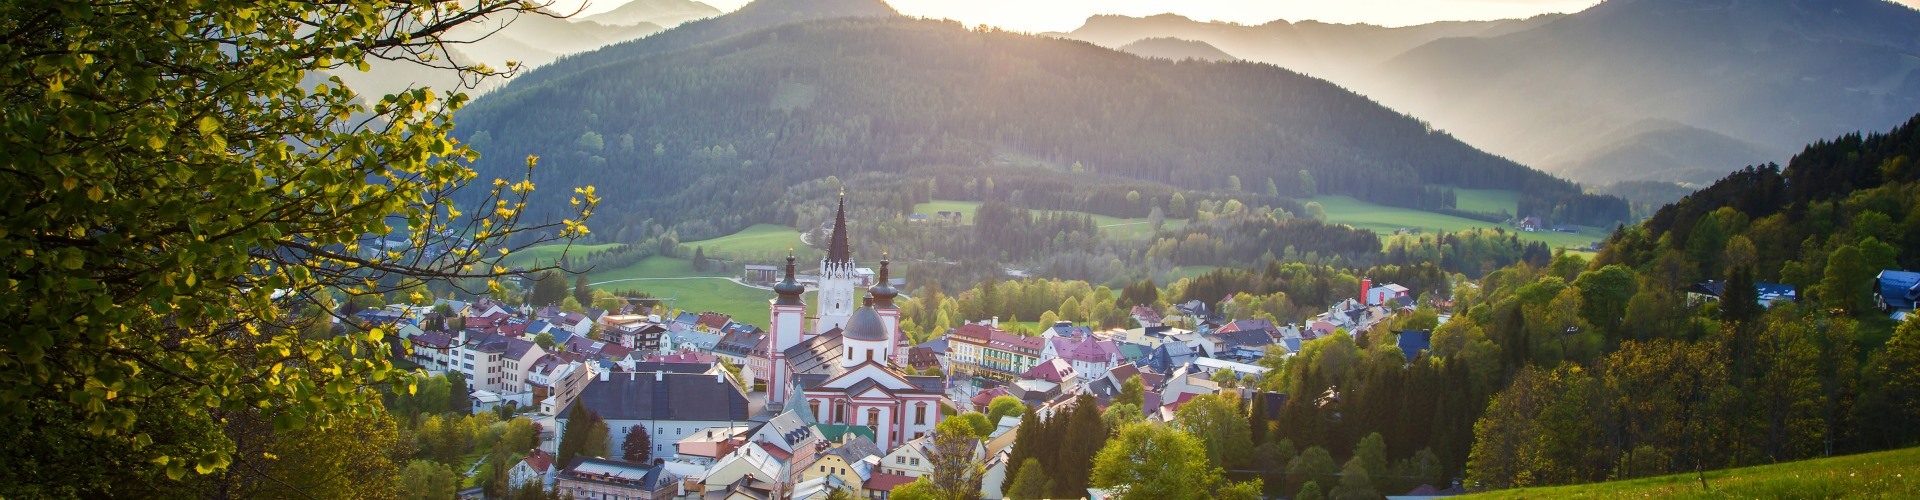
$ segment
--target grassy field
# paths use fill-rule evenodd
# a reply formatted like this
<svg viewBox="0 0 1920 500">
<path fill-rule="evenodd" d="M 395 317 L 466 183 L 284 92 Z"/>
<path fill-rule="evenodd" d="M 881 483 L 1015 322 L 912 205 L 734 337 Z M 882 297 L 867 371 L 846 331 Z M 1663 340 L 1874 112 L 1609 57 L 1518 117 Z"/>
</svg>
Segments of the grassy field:
<svg viewBox="0 0 1920 500">
<path fill-rule="evenodd" d="M 1705 481 L 1712 491 L 1704 490 L 1696 474 L 1682 474 L 1613 482 L 1558 487 L 1504 490 L 1461 497 L 1481 499 L 1583 498 L 1920 498 L 1920 447 L 1900 450 L 1707 472 Z"/>
<path fill-rule="evenodd" d="M 1518 212 L 1519 193 L 1511 190 L 1465 189 L 1456 188 L 1454 191 L 1456 195 L 1456 208 L 1463 211 L 1513 214 Z"/>
<path fill-rule="evenodd" d="M 702 247 L 709 258 L 724 257 L 737 260 L 744 259 L 770 262 L 786 256 L 790 248 L 803 261 L 818 258 L 818 252 L 801 242 L 801 232 L 789 227 L 769 224 L 756 224 L 733 234 L 708 240 L 681 242 L 688 256 L 695 247 Z"/>
<path fill-rule="evenodd" d="M 1110 237 L 1121 239 L 1145 239 L 1154 233 L 1149 218 L 1121 218 L 1081 212 L 1063 211 L 1049 211 L 1081 214 L 1090 216 L 1095 224 Z M 931 202 L 916 204 L 913 211 L 931 216 L 941 211 L 961 212 L 962 224 L 972 224 L 974 214 L 981 202 L 971 201 L 935 200 Z M 1188 222 L 1184 219 L 1168 219 L 1163 222 L 1163 229 L 1176 230 L 1183 227 Z"/>
<path fill-rule="evenodd" d="M 704 272 L 694 271 L 689 260 L 654 256 L 628 267 L 610 270 L 595 270 L 588 275 L 588 280 L 596 288 L 617 292 L 628 291 L 642 291 L 661 298 L 674 298 L 673 306 L 682 310 L 698 312 L 713 311 L 730 315 L 744 322 L 765 327 L 768 300 L 773 296 L 771 292 L 734 283 L 726 278 L 732 275 L 732 269 Z"/>
<path fill-rule="evenodd" d="M 617 243 L 594 245 L 575 244 L 570 246 L 557 243 L 530 247 L 510 254 L 503 259 L 501 265 L 510 267 L 521 266 L 530 267 L 550 265 L 564 253 L 573 262 L 577 263 L 593 253 L 621 246 Z"/>
<path fill-rule="evenodd" d="M 1379 205 L 1358 200 L 1349 196 L 1316 196 L 1313 201 L 1320 203 L 1327 213 L 1329 222 L 1351 225 L 1356 228 L 1371 230 L 1385 237 L 1402 228 L 1419 229 L 1426 232 L 1452 232 L 1475 228 L 1498 228 L 1506 226 L 1500 224 L 1417 210 Z M 1607 233 L 1598 228 L 1581 227 L 1579 233 L 1574 234 L 1545 231 L 1530 233 L 1518 232 L 1522 240 L 1541 241 L 1555 247 L 1582 247 L 1606 237 Z M 1507 231 L 1517 231 L 1508 226 Z"/>
</svg>

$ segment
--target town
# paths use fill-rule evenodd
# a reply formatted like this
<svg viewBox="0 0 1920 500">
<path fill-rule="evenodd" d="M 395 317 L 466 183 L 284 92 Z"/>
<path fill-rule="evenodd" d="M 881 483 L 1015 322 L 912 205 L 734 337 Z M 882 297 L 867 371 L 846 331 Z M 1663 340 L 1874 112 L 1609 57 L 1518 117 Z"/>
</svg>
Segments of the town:
<svg viewBox="0 0 1920 500">
<path fill-rule="evenodd" d="M 1135 327 L 1100 331 L 1063 320 L 1030 337 L 1001 330 L 995 317 L 971 322 L 915 346 L 900 332 L 897 307 L 899 280 L 889 278 L 890 261 L 882 260 L 877 274 L 858 266 L 848 250 L 844 200 L 811 293 L 797 281 L 796 263 L 790 257 L 770 298 L 767 328 L 711 312 L 697 313 L 631 304 L 616 310 L 563 311 L 555 305 L 505 304 L 485 297 L 469 302 L 439 299 L 429 306 L 394 305 L 355 312 L 362 326 L 390 326 L 406 340 L 406 359 L 433 375 L 459 373 L 472 411 L 529 417 L 540 427 L 539 446 L 511 467 L 511 480 L 582 498 L 823 498 L 837 490 L 876 500 L 932 471 L 933 433 L 942 421 L 974 413 L 988 417 L 968 462 L 983 463 L 981 497 L 1004 498 L 1009 456 L 1025 410 L 1047 419 L 1091 402 L 1105 410 L 1135 384 L 1138 410 L 1146 421 L 1170 422 L 1181 406 L 1201 396 L 1224 394 L 1243 404 L 1287 395 L 1235 390 L 1270 370 L 1259 360 L 1300 351 L 1301 343 L 1327 335 L 1360 335 L 1389 317 L 1413 312 L 1415 292 L 1399 285 L 1362 282 L 1362 290 L 1301 323 L 1278 325 L 1265 319 L 1227 319 L 1199 300 L 1161 310 L 1138 304 L 1129 312 Z M 588 449 L 631 450 L 629 443 L 640 439 L 652 446 L 624 456 L 562 455 L 568 421 L 585 415 L 605 424 L 604 443 L 587 443 Z M 1405 331 L 1396 335 L 1409 358 L 1425 350 L 1432 331 Z M 444 330 L 423 330 L 420 325 L 458 325 Z"/>
</svg>

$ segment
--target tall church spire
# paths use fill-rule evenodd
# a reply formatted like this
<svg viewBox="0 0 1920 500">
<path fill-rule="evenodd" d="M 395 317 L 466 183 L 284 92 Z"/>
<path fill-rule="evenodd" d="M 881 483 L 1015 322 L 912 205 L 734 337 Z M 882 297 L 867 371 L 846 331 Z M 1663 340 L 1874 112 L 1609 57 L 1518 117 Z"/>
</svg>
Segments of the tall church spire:
<svg viewBox="0 0 1920 500">
<path fill-rule="evenodd" d="M 845 214 L 845 195 L 843 186 L 840 195 L 833 230 L 830 239 L 830 244 L 826 260 L 835 263 L 844 263 L 851 262 L 851 258 L 847 233 L 847 222 Z"/>
</svg>

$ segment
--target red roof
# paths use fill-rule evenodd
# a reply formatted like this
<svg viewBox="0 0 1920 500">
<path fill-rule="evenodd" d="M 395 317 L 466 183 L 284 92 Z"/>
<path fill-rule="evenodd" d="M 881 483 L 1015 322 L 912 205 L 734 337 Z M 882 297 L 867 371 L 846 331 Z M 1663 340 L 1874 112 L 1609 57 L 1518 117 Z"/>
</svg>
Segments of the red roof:
<svg viewBox="0 0 1920 500">
<path fill-rule="evenodd" d="M 978 408 L 984 408 L 991 404 L 991 400 L 999 396 L 1008 395 L 1008 391 L 1003 387 L 995 387 L 985 391 L 981 391 L 971 398 L 973 405 Z"/>
<path fill-rule="evenodd" d="M 974 324 L 968 324 L 957 328 L 949 335 L 950 339 L 961 341 L 971 344 L 984 346 L 1005 351 L 1012 351 L 1030 355 L 1038 355 L 1044 347 L 1044 341 L 1039 337 L 1026 337 L 1013 334 L 986 326 Z"/>
<path fill-rule="evenodd" d="M 759 444 L 761 448 L 773 457 L 783 462 L 790 461 L 793 455 L 771 444 L 763 442 Z"/>
<path fill-rule="evenodd" d="M 547 470 L 552 464 L 554 460 L 552 456 L 541 450 L 535 449 L 527 456 L 522 460 L 531 468 L 537 472 L 542 472 Z"/>
<path fill-rule="evenodd" d="M 1041 380 L 1058 384 L 1063 383 L 1068 378 L 1072 376 L 1073 368 L 1066 360 L 1059 358 L 1054 358 L 1037 364 L 1020 375 L 1022 379 Z"/>
<path fill-rule="evenodd" d="M 711 312 L 705 312 L 700 314 L 697 323 L 702 326 L 705 326 L 711 329 L 717 329 L 724 328 L 731 320 L 729 316 L 722 314 Z"/>
<path fill-rule="evenodd" d="M 917 478 L 903 475 L 876 472 L 862 485 L 864 489 L 880 491 L 890 491 L 899 486 L 907 484 L 916 480 Z"/>
</svg>

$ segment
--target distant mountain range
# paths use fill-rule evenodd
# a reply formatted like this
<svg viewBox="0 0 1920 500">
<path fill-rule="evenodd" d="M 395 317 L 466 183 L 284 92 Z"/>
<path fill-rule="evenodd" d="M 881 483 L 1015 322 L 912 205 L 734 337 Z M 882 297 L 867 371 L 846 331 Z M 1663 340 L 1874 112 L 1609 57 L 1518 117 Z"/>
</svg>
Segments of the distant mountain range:
<svg viewBox="0 0 1920 500">
<path fill-rule="evenodd" d="M 560 17 L 569 13 L 546 11 L 483 20 L 455 27 L 444 38 L 464 42 L 450 45 L 447 54 L 435 54 L 461 64 L 483 63 L 502 70 L 510 60 L 529 68 L 545 65 L 563 56 L 596 49 L 611 44 L 651 35 L 690 20 L 720 15 L 720 11 L 706 4 L 690 0 L 635 0 L 610 11 L 592 16 Z M 412 63 L 377 59 L 369 61 L 369 72 L 345 70 L 333 72 L 352 88 L 370 100 L 411 87 L 426 86 L 441 90 L 451 89 L 462 84 L 456 72 Z M 484 91 L 499 87 L 505 80 L 492 79 L 477 89 Z"/>
<path fill-rule="evenodd" d="M 1191 59 L 1207 61 L 1237 61 L 1237 58 L 1205 42 L 1172 38 L 1147 38 L 1119 47 L 1121 51 L 1141 56 L 1173 60 L 1184 60 Z"/>
<path fill-rule="evenodd" d="M 1057 165 L 1083 163 L 1090 174 L 1158 182 L 1186 189 L 1224 190 L 1238 182 L 1250 193 L 1299 193 L 1304 169 L 1319 190 L 1404 206 L 1450 202 L 1445 186 L 1523 190 L 1534 196 L 1579 198 L 1579 187 L 1481 151 L 1340 87 L 1265 64 L 1143 59 L 1089 45 L 1013 33 L 969 30 L 953 22 L 904 19 L 878 0 L 759 0 L 725 16 L 692 22 L 659 34 L 554 61 L 477 100 L 458 115 L 459 134 L 487 156 L 479 164 L 482 176 L 515 175 L 529 154 L 543 158 L 534 173 L 544 203 L 564 208 L 569 185 L 619 186 L 599 212 L 636 221 L 708 220 L 720 225 L 745 225 L 740 216 L 777 199 L 786 187 L 812 179 L 875 172 L 905 173 L 917 167 L 971 168 L 1011 154 Z"/>
<path fill-rule="evenodd" d="M 1207 42 L 1241 58 L 1277 64 L 1329 79 L 1420 118 L 1490 151 L 1585 182 L 1664 180 L 1706 183 L 1747 164 L 1782 160 L 1799 144 L 1848 132 L 1887 129 L 1920 107 L 1920 13 L 1883 0 L 1610 0 L 1577 14 L 1485 23 L 1441 23 L 1400 28 L 1279 22 L 1256 26 L 1196 22 L 1173 16 L 1138 18 L 1095 17 L 1068 36 L 1115 48 L 1143 38 L 1174 37 Z"/>
<path fill-rule="evenodd" d="M 710 5 L 695 0 L 633 0 L 610 11 L 588 16 L 583 20 L 609 25 L 622 25 L 651 24 L 667 27 L 677 26 L 689 21 L 722 15 L 722 11 Z"/>
</svg>

